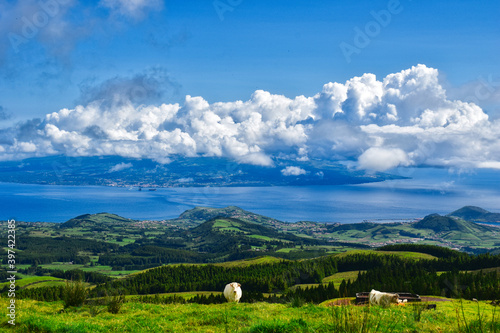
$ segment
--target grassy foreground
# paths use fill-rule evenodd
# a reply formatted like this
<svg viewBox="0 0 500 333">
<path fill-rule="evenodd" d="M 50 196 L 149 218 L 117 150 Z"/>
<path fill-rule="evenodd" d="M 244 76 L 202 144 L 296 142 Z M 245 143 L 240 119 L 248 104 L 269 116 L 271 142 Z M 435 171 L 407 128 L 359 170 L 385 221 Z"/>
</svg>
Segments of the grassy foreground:
<svg viewBox="0 0 500 333">
<path fill-rule="evenodd" d="M 420 312 L 412 306 L 393 306 L 389 308 L 358 306 L 333 306 L 308 304 L 301 307 L 293 307 L 289 305 L 267 303 L 206 305 L 193 304 L 177 305 L 158 305 L 129 302 L 124 304 L 119 314 L 115 315 L 107 312 L 104 306 L 96 307 L 84 306 L 64 311 L 61 302 L 40 302 L 29 300 L 17 300 L 16 332 L 245 332 L 500 332 L 499 310 L 484 302 L 477 303 L 468 301 L 438 302 L 436 310 L 425 310 Z M 10 331 L 11 327 L 7 322 L 7 317 L 3 314 L 0 324 L 0 331 Z M 8 299 L 2 298 L 0 302 L 0 308 L 6 309 Z"/>
</svg>

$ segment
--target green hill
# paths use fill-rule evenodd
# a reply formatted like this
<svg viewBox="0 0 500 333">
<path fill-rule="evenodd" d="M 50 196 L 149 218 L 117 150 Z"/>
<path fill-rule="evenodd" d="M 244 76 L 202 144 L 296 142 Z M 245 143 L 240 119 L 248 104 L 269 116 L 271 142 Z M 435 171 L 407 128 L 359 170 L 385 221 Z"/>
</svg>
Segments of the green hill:
<svg viewBox="0 0 500 333">
<path fill-rule="evenodd" d="M 492 213 L 486 210 L 479 207 L 473 206 L 465 206 L 447 215 L 447 216 L 460 218 L 464 220 L 470 221 L 485 222 L 500 222 L 500 213 Z"/>
<path fill-rule="evenodd" d="M 116 226 L 122 226 L 136 222 L 134 220 L 122 217 L 114 214 L 106 213 L 99 213 L 97 214 L 86 214 L 76 217 L 65 222 L 59 225 L 62 228 L 79 228 L 77 227 L 86 228 Z"/>
<path fill-rule="evenodd" d="M 471 222 L 459 219 L 446 216 L 442 216 L 437 214 L 433 214 L 427 216 L 420 221 L 413 224 L 413 228 L 418 229 L 430 229 L 436 232 L 441 232 L 456 231 L 468 233 L 472 234 L 480 232 L 484 232 L 493 231 L 491 227 L 481 225 Z"/>
<path fill-rule="evenodd" d="M 414 243 L 440 245 L 455 248 L 459 248 L 469 252 L 479 253 L 486 248 L 492 252 L 492 248 L 500 246 L 498 239 L 499 229 L 494 227 L 480 224 L 462 219 L 457 217 L 445 216 L 441 216 L 437 214 L 431 214 L 419 221 L 407 223 L 396 222 L 392 223 L 374 223 L 370 222 L 347 224 L 329 224 L 324 226 L 325 230 L 322 237 L 345 242 L 355 242 L 363 244 L 369 244 L 372 246 L 382 246 L 391 244 L 406 243 Z"/>
<path fill-rule="evenodd" d="M 271 226 L 275 223 L 283 223 L 275 219 L 267 217 L 247 211 L 235 206 L 229 206 L 222 208 L 198 207 L 185 211 L 177 218 L 169 220 L 169 222 L 176 223 L 182 223 L 185 225 L 193 226 L 218 217 L 235 218 L 243 221 L 256 223 L 268 226 Z"/>
<path fill-rule="evenodd" d="M 193 235 L 200 235 L 205 236 L 208 234 L 219 233 L 223 233 L 226 235 L 240 235 L 246 237 L 254 237 L 258 236 L 272 238 L 279 240 L 281 239 L 292 240 L 299 240 L 300 238 L 291 234 L 279 232 L 272 228 L 238 219 L 222 217 L 218 217 L 203 223 L 197 227 L 190 229 L 190 233 Z"/>
<path fill-rule="evenodd" d="M 27 265 L 37 264 L 49 265 L 55 262 L 72 262 L 79 265 L 91 264 L 104 267 L 106 271 L 138 270 L 173 263 L 216 263 L 234 260 L 240 260 L 265 255 L 287 259 L 300 259 L 318 257 L 333 253 L 340 253 L 352 249 L 378 247 L 393 244 L 425 244 L 445 246 L 472 253 L 499 252 L 494 249 L 500 247 L 498 228 L 479 224 L 455 217 L 432 214 L 417 222 L 333 224 L 307 222 L 285 223 L 233 206 L 222 208 L 197 207 L 187 211 L 174 220 L 149 221 L 136 221 L 108 213 L 81 215 L 61 224 L 51 223 L 19 223 L 18 234 L 18 250 L 23 251 L 23 263 Z M 458 213 L 480 214 L 490 214 L 478 208 L 464 207 Z M 4 227 L 3 238 L 7 234 Z"/>
<path fill-rule="evenodd" d="M 232 218 L 221 217 L 217 217 L 181 233 L 186 242 L 190 243 L 189 249 L 202 252 L 217 253 L 225 253 L 230 251 L 258 249 L 267 249 L 268 246 L 293 246 L 301 244 L 318 244 L 318 241 L 297 236 L 290 233 L 280 232 L 275 229 L 271 228 L 255 223 Z"/>
</svg>

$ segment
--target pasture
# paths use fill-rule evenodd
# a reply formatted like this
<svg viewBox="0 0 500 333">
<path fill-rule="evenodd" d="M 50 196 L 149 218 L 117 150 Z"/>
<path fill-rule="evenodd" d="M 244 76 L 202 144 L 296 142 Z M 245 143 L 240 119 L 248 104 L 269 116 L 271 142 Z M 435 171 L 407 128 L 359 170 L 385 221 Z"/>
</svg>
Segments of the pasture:
<svg viewBox="0 0 500 333">
<path fill-rule="evenodd" d="M 210 305 L 190 304 L 172 304 L 166 305 L 144 304 L 132 301 L 126 302 L 118 314 L 107 313 L 104 306 L 86 305 L 79 308 L 70 308 L 64 311 L 62 302 L 40 302 L 29 300 L 17 300 L 16 332 L 203 332 L 291 332 L 464 332 L 500 332 L 499 310 L 486 302 L 454 301 L 434 302 L 437 306 L 437 310 L 424 310 L 409 304 L 405 306 L 392 306 L 386 309 L 376 306 L 329 306 L 332 300 L 316 305 L 306 304 L 297 308 L 290 304 L 247 303 Z M 9 326 L 6 315 L 1 318 L 0 327 L 3 331 Z M 3 297 L 0 301 L 0 307 L 5 309 L 9 300 Z"/>
<path fill-rule="evenodd" d="M 60 283 L 66 281 L 63 279 L 47 276 L 27 276 L 22 279 L 16 280 L 16 286 L 20 288 L 31 287 L 29 286 L 40 285 L 47 286 L 48 284 L 47 283 L 59 282 Z M 10 282 L 3 282 L 1 283 L 0 284 L 0 289 L 10 284 Z"/>
<path fill-rule="evenodd" d="M 421 259 L 436 259 L 436 257 L 425 253 L 405 251 L 385 251 L 365 250 L 353 250 L 342 253 L 335 255 L 338 257 L 342 257 L 355 255 L 360 254 L 367 254 L 386 255 L 390 255 L 408 259 L 420 260 Z"/>
</svg>

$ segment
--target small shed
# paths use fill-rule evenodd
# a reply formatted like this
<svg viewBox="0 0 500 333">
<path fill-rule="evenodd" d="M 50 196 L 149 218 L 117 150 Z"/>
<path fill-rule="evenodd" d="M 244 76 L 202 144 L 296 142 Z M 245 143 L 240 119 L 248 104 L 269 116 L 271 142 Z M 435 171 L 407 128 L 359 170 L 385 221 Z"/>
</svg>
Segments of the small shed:
<svg viewBox="0 0 500 333">
<path fill-rule="evenodd" d="M 399 295 L 399 299 L 403 300 L 407 299 L 407 302 L 421 302 L 421 297 L 417 294 L 410 293 L 406 292 L 393 292 Z M 365 304 L 369 303 L 369 292 L 358 292 L 360 293 L 356 293 L 356 298 L 355 303 L 358 304 Z"/>
</svg>

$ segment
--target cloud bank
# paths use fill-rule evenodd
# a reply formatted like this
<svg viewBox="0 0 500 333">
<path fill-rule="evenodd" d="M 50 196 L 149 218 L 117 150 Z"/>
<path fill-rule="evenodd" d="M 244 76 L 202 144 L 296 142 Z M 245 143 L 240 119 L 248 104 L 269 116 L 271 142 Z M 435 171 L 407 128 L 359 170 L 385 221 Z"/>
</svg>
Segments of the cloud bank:
<svg viewBox="0 0 500 333">
<path fill-rule="evenodd" d="M 357 162 L 358 168 L 381 171 L 401 166 L 429 166 L 475 168 L 500 168 L 500 121 L 491 119 L 477 104 L 447 98 L 446 92 L 438 80 L 438 70 L 421 64 L 378 80 L 374 74 L 365 74 L 342 83 L 326 83 L 322 91 L 311 97 L 299 96 L 291 98 L 260 90 L 255 91 L 247 101 L 209 103 L 202 97 L 186 96 L 183 104 L 145 105 L 130 97 L 137 78 L 113 80 L 114 85 L 106 84 L 87 90 L 81 105 L 47 114 L 44 119 L 34 119 L 0 131 L 0 159 L 5 160 L 60 154 L 75 156 L 116 155 L 135 158 L 148 158 L 167 164 L 173 155 L 226 157 L 241 162 L 273 167 L 275 159 L 303 161 L 314 159 Z M 283 171 L 292 175 L 299 172 L 299 168 Z M 124 92 L 115 87 L 127 87 Z"/>
</svg>

